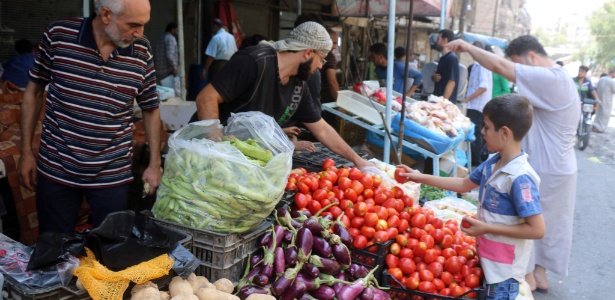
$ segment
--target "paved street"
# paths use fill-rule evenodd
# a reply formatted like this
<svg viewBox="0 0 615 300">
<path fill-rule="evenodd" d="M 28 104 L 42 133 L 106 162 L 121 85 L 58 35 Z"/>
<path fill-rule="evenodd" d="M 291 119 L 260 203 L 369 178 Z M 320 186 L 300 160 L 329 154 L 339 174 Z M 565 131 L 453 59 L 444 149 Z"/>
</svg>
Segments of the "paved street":
<svg viewBox="0 0 615 300">
<path fill-rule="evenodd" d="M 548 273 L 549 285 L 549 294 L 534 293 L 534 297 L 538 300 L 549 299 L 568 300 L 579 299 L 615 299 L 612 288 L 615 287 L 615 228 L 615 175 L 615 118 L 611 118 L 611 125 L 605 134 L 592 133 L 590 140 L 590 145 L 584 152 L 577 149 L 578 171 L 577 197 L 575 212 L 573 245 L 570 268 L 568 277 Z"/>
</svg>

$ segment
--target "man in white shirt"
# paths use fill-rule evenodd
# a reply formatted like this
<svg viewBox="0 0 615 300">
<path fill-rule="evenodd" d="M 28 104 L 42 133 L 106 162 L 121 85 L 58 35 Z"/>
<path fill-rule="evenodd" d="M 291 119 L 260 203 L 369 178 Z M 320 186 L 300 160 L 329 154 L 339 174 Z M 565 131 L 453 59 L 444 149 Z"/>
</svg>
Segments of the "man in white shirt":
<svg viewBox="0 0 615 300">
<path fill-rule="evenodd" d="M 215 33 L 208 45 L 205 52 L 206 56 L 207 56 L 201 79 L 204 80 L 209 69 L 208 81 L 211 82 L 217 73 L 226 63 L 237 50 L 236 42 L 233 35 L 227 32 L 224 27 L 224 23 L 219 19 L 213 19 L 213 31 Z"/>
<path fill-rule="evenodd" d="M 481 132 L 483 125 L 483 108 L 491 98 L 493 82 L 492 79 L 492 72 L 481 66 L 479 62 L 474 62 L 470 75 L 466 97 L 463 102 L 468 103 L 467 108 L 467 115 L 475 125 L 475 141 L 471 143 L 472 163 L 473 166 L 478 166 L 483 162 L 482 157 L 482 153 L 484 145 L 484 140 Z M 484 50 L 484 44 L 477 41 L 472 44 Z"/>
</svg>

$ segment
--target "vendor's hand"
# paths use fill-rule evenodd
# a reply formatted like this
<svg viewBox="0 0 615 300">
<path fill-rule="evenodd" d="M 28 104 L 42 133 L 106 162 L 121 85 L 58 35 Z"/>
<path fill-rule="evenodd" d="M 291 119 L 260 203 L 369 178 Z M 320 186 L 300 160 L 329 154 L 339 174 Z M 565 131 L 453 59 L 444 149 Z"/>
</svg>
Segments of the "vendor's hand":
<svg viewBox="0 0 615 300">
<path fill-rule="evenodd" d="M 293 127 L 288 127 L 282 128 L 282 129 L 286 135 L 290 137 L 294 136 L 298 136 L 301 132 L 301 129 L 295 126 L 291 126 Z"/>
<path fill-rule="evenodd" d="M 312 142 L 308 141 L 294 141 L 295 149 L 295 151 L 303 151 L 316 152 L 316 148 L 314 144 Z"/>
<path fill-rule="evenodd" d="M 36 190 L 37 177 L 36 160 L 32 153 L 23 153 L 20 157 L 18 165 L 19 178 L 20 184 L 29 190 L 34 191 Z"/>
<path fill-rule="evenodd" d="M 403 173 L 400 173 L 400 175 L 409 178 L 407 179 L 414 182 L 421 183 L 420 178 L 422 174 L 420 171 L 416 170 L 413 169 L 405 165 L 397 165 L 397 168 L 401 168 L 405 170 L 407 172 Z"/>
<path fill-rule="evenodd" d="M 355 166 L 360 170 L 367 167 L 376 167 L 378 166 L 374 163 L 366 160 L 362 158 L 360 158 L 356 163 L 355 161 Z"/>
<path fill-rule="evenodd" d="M 144 185 L 145 186 L 149 185 L 149 189 L 148 191 L 146 187 L 145 193 L 149 195 L 154 195 L 160 183 L 161 177 L 162 175 L 161 168 L 157 166 L 156 167 L 150 166 L 148 166 L 143 173 L 142 178 Z"/>
<path fill-rule="evenodd" d="M 470 217 L 464 216 L 462 220 L 462 224 L 459 227 L 462 231 L 467 233 L 468 235 L 475 236 L 479 236 L 484 234 L 488 232 L 488 224 Z M 464 221 L 465 221 L 469 223 L 470 225 L 471 226 L 467 228 L 463 226 Z"/>
<path fill-rule="evenodd" d="M 432 81 L 437 82 L 439 82 L 441 79 L 442 78 L 440 74 L 438 73 L 434 73 L 432 76 Z"/>
</svg>

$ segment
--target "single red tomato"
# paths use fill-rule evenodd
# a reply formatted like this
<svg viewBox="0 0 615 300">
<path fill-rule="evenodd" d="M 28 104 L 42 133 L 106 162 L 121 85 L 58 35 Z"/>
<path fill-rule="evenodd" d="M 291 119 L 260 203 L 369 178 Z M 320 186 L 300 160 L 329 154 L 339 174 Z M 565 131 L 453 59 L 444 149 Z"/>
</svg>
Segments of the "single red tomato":
<svg viewBox="0 0 615 300">
<path fill-rule="evenodd" d="M 380 243 L 384 243 L 384 242 L 388 241 L 389 237 L 389 236 L 386 231 L 376 231 L 376 233 L 374 235 L 374 242 Z"/>
<path fill-rule="evenodd" d="M 419 242 L 416 246 L 412 247 L 414 248 L 412 249 L 415 256 L 424 257 L 425 254 L 427 250 L 427 247 L 425 243 L 423 242 Z"/>
<path fill-rule="evenodd" d="M 370 188 L 365 188 L 363 191 L 362 195 L 367 199 L 372 198 L 374 197 L 374 193 L 372 189 Z"/>
<path fill-rule="evenodd" d="M 370 227 L 374 227 L 377 223 L 379 219 L 376 213 L 366 213 L 364 217 L 365 219 L 365 225 Z"/>
<path fill-rule="evenodd" d="M 404 248 L 400 250 L 399 257 L 402 258 L 406 258 L 413 259 L 414 257 L 414 255 L 411 249 L 409 248 Z"/>
<path fill-rule="evenodd" d="M 353 238 L 353 240 L 357 238 L 356 237 L 360 235 L 360 233 L 359 229 L 350 227 L 349 225 L 347 228 L 347 229 L 349 233 Z M 354 248 L 354 245 L 353 246 Z"/>
<path fill-rule="evenodd" d="M 434 278 L 434 280 L 432 282 L 434 285 L 437 292 L 439 292 L 445 288 L 446 287 L 444 283 L 441 279 L 437 278 Z"/>
<path fill-rule="evenodd" d="M 395 239 L 396 239 L 396 241 L 401 247 L 405 247 L 408 243 L 408 242 L 407 238 L 402 235 L 397 235 Z"/>
<path fill-rule="evenodd" d="M 450 272 L 444 271 L 443 271 L 439 277 L 444 283 L 447 287 L 452 283 L 454 279 L 453 280 L 453 276 Z"/>
<path fill-rule="evenodd" d="M 424 215 L 422 214 L 416 214 L 416 215 L 412 217 L 410 223 L 412 227 L 423 228 L 425 228 L 424 227 L 426 223 L 426 219 Z"/>
<path fill-rule="evenodd" d="M 337 182 L 337 186 L 338 186 L 340 190 L 344 191 L 351 187 L 352 180 L 351 180 L 347 177 L 339 177 Z"/>
<path fill-rule="evenodd" d="M 375 227 L 376 230 L 379 231 L 386 231 L 388 229 L 388 225 L 386 221 L 387 220 L 379 219 Z"/>
<path fill-rule="evenodd" d="M 361 178 L 362 174 L 362 173 L 359 169 L 352 167 L 349 171 L 349 175 L 348 177 L 352 180 L 357 180 Z"/>
<path fill-rule="evenodd" d="M 344 177 L 348 177 L 349 175 L 349 173 L 348 168 L 342 168 L 340 169 L 336 172 L 338 177 L 339 178 Z"/>
<path fill-rule="evenodd" d="M 402 232 L 406 232 L 409 228 L 409 222 L 407 220 L 403 219 L 402 219 L 398 228 L 399 232 L 404 233 Z"/>
<path fill-rule="evenodd" d="M 421 281 L 418 288 L 419 291 L 432 294 L 436 292 L 436 289 L 434 284 L 430 281 Z"/>
<path fill-rule="evenodd" d="M 403 274 L 401 270 L 398 268 L 389 268 L 388 271 L 389 274 L 394 278 L 398 280 L 401 280 L 403 278 Z"/>
<path fill-rule="evenodd" d="M 399 230 L 398 232 L 397 228 L 388 228 L 386 231 L 389 238 L 390 239 L 395 239 L 399 234 Z"/>
<path fill-rule="evenodd" d="M 347 199 L 353 202 L 357 202 L 357 199 L 358 197 L 355 191 L 356 190 L 350 189 L 352 188 L 348 188 L 344 190 L 344 195 L 345 199 Z"/>
<path fill-rule="evenodd" d="M 305 194 L 301 193 L 297 193 L 294 197 L 294 204 L 300 209 L 306 208 L 308 203 L 307 201 L 307 197 Z"/>
<path fill-rule="evenodd" d="M 354 236 L 353 247 L 357 249 L 362 249 L 366 247 L 367 243 L 367 238 L 359 234 L 355 238 Z"/>
<path fill-rule="evenodd" d="M 459 254 L 459 256 L 465 257 L 468 261 L 473 259 L 475 257 L 475 253 L 471 250 L 467 248 L 465 249 L 463 249 Z"/>
<path fill-rule="evenodd" d="M 358 216 L 351 219 L 351 227 L 359 229 L 359 228 L 363 227 L 364 223 L 364 218 Z"/>
<path fill-rule="evenodd" d="M 385 264 L 386 264 L 388 268 L 396 268 L 398 265 L 399 258 L 395 255 L 391 254 L 388 254 L 385 259 Z"/>
<path fill-rule="evenodd" d="M 323 189 L 318 189 L 312 193 L 313 200 L 320 201 L 327 198 L 327 191 Z"/>
<path fill-rule="evenodd" d="M 443 272 L 443 266 L 441 263 L 437 262 L 433 262 L 429 264 L 427 268 L 435 277 L 440 277 Z"/>
<path fill-rule="evenodd" d="M 413 198 L 407 195 L 404 195 L 401 199 L 404 204 L 405 207 L 410 207 L 414 205 L 414 201 Z"/>
<path fill-rule="evenodd" d="M 420 284 L 420 279 L 415 277 L 411 277 L 413 276 L 406 278 L 406 282 L 405 287 L 408 289 L 413 290 L 417 290 Z"/>
<path fill-rule="evenodd" d="M 402 271 L 405 275 L 410 275 L 416 271 L 416 267 L 417 267 L 415 263 L 412 259 L 408 258 L 400 258 L 398 262 L 398 266 Z"/>
<path fill-rule="evenodd" d="M 436 261 L 438 256 L 435 249 L 428 249 L 425 254 L 423 259 L 426 264 L 431 264 L 431 263 Z"/>
<path fill-rule="evenodd" d="M 408 177 L 401 175 L 403 173 L 408 173 L 406 169 L 402 168 L 396 168 L 395 172 L 394 173 L 394 179 L 398 182 L 403 184 L 404 183 L 408 181 Z"/>
<path fill-rule="evenodd" d="M 461 269 L 461 263 L 459 262 L 459 258 L 456 256 L 452 256 L 447 259 L 447 260 L 444 267 L 445 267 L 445 270 L 453 274 L 458 273 Z"/>
<path fill-rule="evenodd" d="M 373 181 L 373 187 L 376 188 L 380 186 L 382 182 L 382 180 L 381 176 L 377 175 L 372 175 Z"/>
<path fill-rule="evenodd" d="M 335 161 L 333 159 L 329 158 L 326 158 L 322 165 L 322 169 L 326 171 L 327 170 L 331 167 L 335 166 Z"/>
<path fill-rule="evenodd" d="M 398 243 L 394 242 L 396 243 L 392 243 L 389 248 L 389 252 L 394 255 L 398 255 L 401 249 L 401 247 Z"/>
<path fill-rule="evenodd" d="M 367 205 L 363 202 L 358 202 L 354 204 L 354 211 L 356 216 L 362 217 L 366 215 L 367 211 Z"/>
<path fill-rule="evenodd" d="M 464 219 L 463 219 L 461 223 L 462 227 L 466 228 L 470 228 L 471 227 L 471 223 Z"/>
<path fill-rule="evenodd" d="M 360 231 L 361 235 L 365 236 L 367 239 L 371 240 L 374 236 L 375 232 L 376 232 L 374 228 L 367 226 L 362 226 Z"/>
<path fill-rule="evenodd" d="M 368 174 L 363 174 L 359 180 L 366 190 L 367 189 L 372 189 L 374 186 L 374 181 L 372 176 Z"/>
<path fill-rule="evenodd" d="M 439 293 L 439 295 L 448 296 L 452 295 L 451 294 L 450 288 L 446 288 L 442 289 Z"/>
</svg>

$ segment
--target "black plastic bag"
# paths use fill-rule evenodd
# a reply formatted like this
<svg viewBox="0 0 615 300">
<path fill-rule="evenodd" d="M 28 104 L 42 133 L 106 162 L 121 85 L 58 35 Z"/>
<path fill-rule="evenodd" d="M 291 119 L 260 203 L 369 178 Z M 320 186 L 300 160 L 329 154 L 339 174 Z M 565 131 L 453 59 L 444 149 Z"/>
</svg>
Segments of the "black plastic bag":
<svg viewBox="0 0 615 300">
<path fill-rule="evenodd" d="M 71 255 L 76 256 L 85 256 L 84 244 L 81 238 L 69 236 L 69 235 L 61 233 L 56 233 L 46 232 L 39 235 L 35 247 L 28 264 L 26 270 L 27 271 L 48 267 L 60 263 L 66 262 Z"/>
</svg>

